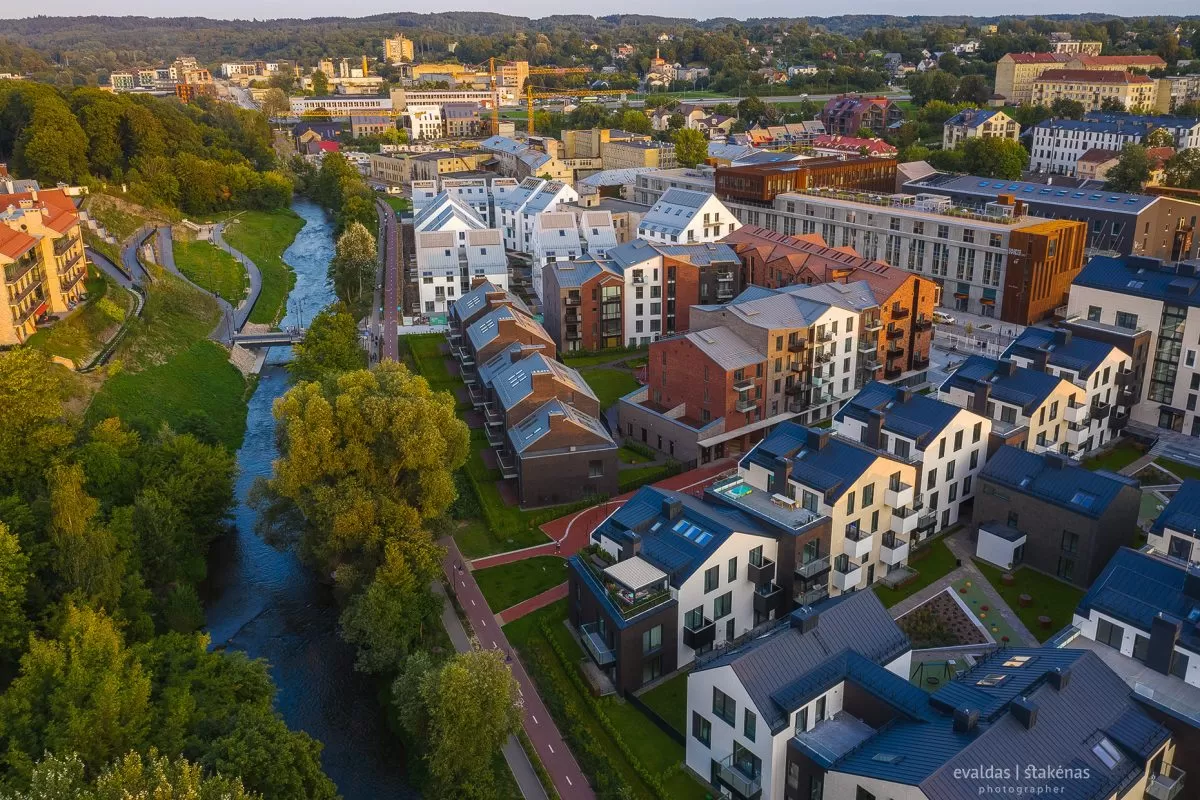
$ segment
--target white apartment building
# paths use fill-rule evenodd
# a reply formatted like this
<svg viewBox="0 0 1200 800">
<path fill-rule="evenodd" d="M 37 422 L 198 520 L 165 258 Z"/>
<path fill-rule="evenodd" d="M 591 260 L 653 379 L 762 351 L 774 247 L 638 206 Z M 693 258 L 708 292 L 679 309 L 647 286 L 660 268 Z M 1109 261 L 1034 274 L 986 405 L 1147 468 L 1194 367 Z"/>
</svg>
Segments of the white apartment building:
<svg viewBox="0 0 1200 800">
<path fill-rule="evenodd" d="M 640 238 L 663 244 L 713 242 L 735 231 L 740 225 L 733 213 L 714 194 L 674 188 L 666 191 L 654 204 L 639 223 L 638 234 Z"/>
<path fill-rule="evenodd" d="M 1200 513 L 1200 480 L 1191 479 L 1184 481 L 1152 525 L 1148 537 L 1148 545 L 1156 551 L 1186 564 L 1200 564 Z"/>
<path fill-rule="evenodd" d="M 1166 264 L 1156 259 L 1137 256 L 1118 257 L 1094 256 L 1071 285 L 1066 317 L 1078 317 L 1089 325 L 1132 336 L 1141 331 L 1149 331 L 1149 343 L 1143 366 L 1135 352 L 1135 378 L 1140 372 L 1140 384 L 1134 396 L 1141 399 L 1130 408 L 1132 420 L 1200 438 L 1200 343 L 1194 333 L 1200 330 L 1200 282 L 1195 261 Z"/>
<path fill-rule="evenodd" d="M 1178 149 L 1200 148 L 1200 120 L 1165 116 L 1115 114 L 1089 114 L 1083 120 L 1049 119 L 1037 124 L 1032 130 L 1033 135 L 1030 166 L 1031 171 L 1076 176 L 1078 158 L 1091 149 L 1119 151 L 1127 144 L 1140 144 L 1153 129 L 1164 129 L 1170 132 Z"/>
<path fill-rule="evenodd" d="M 1126 392 L 1123 378 L 1132 368 L 1131 356 L 1115 345 L 1083 336 L 1066 329 L 1048 329 L 1031 327 L 1026 328 L 1002 356 L 1024 367 L 1037 369 L 1071 382 L 1085 391 L 1085 402 L 1092 411 L 1076 428 L 1068 428 L 1084 438 L 1079 449 L 1081 453 L 1100 448 L 1118 436 L 1120 428 L 1113 424 L 1114 420 L 1127 415 L 1133 392 Z"/>
<path fill-rule="evenodd" d="M 535 291 L 540 299 L 542 295 L 542 271 L 549 264 L 562 261 L 573 261 L 588 253 L 602 259 L 618 243 L 611 213 L 607 211 L 583 211 L 562 210 L 542 212 L 535 218 L 531 243 L 531 278 Z"/>
<path fill-rule="evenodd" d="M 410 141 L 431 140 L 445 138 L 445 126 L 441 104 L 415 104 L 409 103 L 402 111 L 399 118 L 400 126 L 407 130 Z"/>
<path fill-rule="evenodd" d="M 392 101 L 390 97 L 350 95 L 322 96 L 295 96 L 290 98 L 291 113 L 295 116 L 326 112 L 333 116 L 346 116 L 352 113 L 387 111 L 392 110 Z"/>
<path fill-rule="evenodd" d="M 639 204 L 654 205 L 668 189 L 680 188 L 707 194 L 712 194 L 715 184 L 715 171 L 709 167 L 696 167 L 649 171 L 636 175 L 633 200 Z"/>
<path fill-rule="evenodd" d="M 799 609 L 768 633 L 723 654 L 702 660 L 688 676 L 686 767 L 732 797 L 760 797 L 764 800 L 781 800 L 785 797 L 789 740 L 842 713 L 850 675 L 832 675 L 833 680 L 809 693 L 787 692 L 807 671 L 838 664 L 848 671 L 868 663 L 907 681 L 911 664 L 911 648 L 906 637 L 872 592 L 861 592 L 840 603 Z"/>
<path fill-rule="evenodd" d="M 845 404 L 834 417 L 834 428 L 838 435 L 903 460 L 916 463 L 919 467 L 916 503 L 893 515 L 892 532 L 906 536 L 912 544 L 960 522 L 962 505 L 974 496 L 978 473 L 985 465 L 992 421 L 978 413 L 929 396 L 915 394 L 907 388 L 871 382 Z"/>
<path fill-rule="evenodd" d="M 505 248 L 522 253 L 533 253 L 533 230 L 536 219 L 543 212 L 557 208 L 557 204 L 578 201 L 578 193 L 569 185 L 560 181 L 548 181 L 540 178 L 528 177 L 510 191 L 506 187 L 502 194 L 493 191 L 493 225 L 503 232 Z"/>
<path fill-rule="evenodd" d="M 494 204 L 495 198 L 504 196 L 516 190 L 520 183 L 515 179 L 496 176 L 488 178 L 442 178 L 435 180 L 413 180 L 411 184 L 411 195 L 415 214 L 420 214 L 422 210 L 440 194 L 444 193 L 470 208 L 491 227 L 497 227 Z"/>
<path fill-rule="evenodd" d="M 507 259 L 499 231 L 490 227 L 468 207 L 443 192 L 416 215 L 413 224 L 418 278 L 419 306 L 415 311 L 425 315 L 445 314 L 449 305 L 466 293 L 480 280 L 487 280 L 501 289 L 508 290 Z"/>
</svg>

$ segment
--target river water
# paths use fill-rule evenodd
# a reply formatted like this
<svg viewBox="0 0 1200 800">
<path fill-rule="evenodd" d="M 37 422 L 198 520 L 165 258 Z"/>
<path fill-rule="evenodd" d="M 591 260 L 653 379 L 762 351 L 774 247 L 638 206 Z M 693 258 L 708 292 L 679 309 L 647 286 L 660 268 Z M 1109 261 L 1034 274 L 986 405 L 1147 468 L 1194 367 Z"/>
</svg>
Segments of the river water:
<svg viewBox="0 0 1200 800">
<path fill-rule="evenodd" d="M 385 723 L 374 682 L 353 670 L 354 651 L 337 636 L 338 609 L 330 591 L 289 552 L 280 552 L 263 543 L 253 531 L 257 514 L 245 502 L 256 477 L 270 477 L 272 461 L 278 456 L 271 403 L 288 389 L 288 349 L 273 349 L 249 405 L 246 436 L 237 456 L 240 472 L 236 487 L 235 534 L 218 542 L 211 553 L 207 589 L 207 623 L 213 646 L 235 648 L 268 661 L 278 690 L 277 705 L 290 728 L 304 730 L 323 744 L 322 764 L 345 800 L 409 800 L 419 796 L 405 781 L 403 753 Z M 297 275 L 282 326 L 308 324 L 315 312 L 335 299 L 325 274 L 333 252 L 332 225 L 320 207 L 299 197 L 291 207 L 307 222 L 283 257 Z"/>
</svg>

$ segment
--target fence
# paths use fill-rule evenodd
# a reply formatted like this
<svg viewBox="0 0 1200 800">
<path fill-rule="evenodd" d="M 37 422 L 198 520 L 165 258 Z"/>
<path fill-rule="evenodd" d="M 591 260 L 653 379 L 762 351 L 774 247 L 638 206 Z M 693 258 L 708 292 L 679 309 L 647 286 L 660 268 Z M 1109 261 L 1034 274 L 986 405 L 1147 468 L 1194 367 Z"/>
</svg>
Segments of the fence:
<svg viewBox="0 0 1200 800">
<path fill-rule="evenodd" d="M 624 697 L 628 702 L 644 714 L 659 728 L 673 740 L 682 746 L 686 746 L 686 739 L 683 733 L 679 731 L 664 719 L 653 709 L 642 701 L 637 695 L 628 694 Z"/>
</svg>

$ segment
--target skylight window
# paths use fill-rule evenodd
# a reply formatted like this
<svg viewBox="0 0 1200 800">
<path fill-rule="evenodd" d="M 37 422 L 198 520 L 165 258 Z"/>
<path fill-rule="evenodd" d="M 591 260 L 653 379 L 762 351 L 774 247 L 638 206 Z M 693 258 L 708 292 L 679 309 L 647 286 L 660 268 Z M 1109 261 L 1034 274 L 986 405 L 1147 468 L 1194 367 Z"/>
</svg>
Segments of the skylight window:
<svg viewBox="0 0 1200 800">
<path fill-rule="evenodd" d="M 982 687 L 989 688 L 993 688 L 1001 685 L 1008 677 L 1007 675 L 998 673 L 992 673 L 977 681 L 975 685 Z"/>
<path fill-rule="evenodd" d="M 1072 498 L 1071 503 L 1086 509 L 1090 509 L 1097 498 L 1093 495 L 1082 491 L 1077 491 Z"/>
<path fill-rule="evenodd" d="M 1093 753 L 1111 770 L 1121 761 L 1121 755 L 1113 743 L 1107 737 L 1103 737 L 1092 749 Z"/>
<path fill-rule="evenodd" d="M 1003 663 L 1002 667 L 1011 668 L 1020 668 L 1026 665 L 1032 658 L 1031 656 L 1014 656 Z"/>
</svg>

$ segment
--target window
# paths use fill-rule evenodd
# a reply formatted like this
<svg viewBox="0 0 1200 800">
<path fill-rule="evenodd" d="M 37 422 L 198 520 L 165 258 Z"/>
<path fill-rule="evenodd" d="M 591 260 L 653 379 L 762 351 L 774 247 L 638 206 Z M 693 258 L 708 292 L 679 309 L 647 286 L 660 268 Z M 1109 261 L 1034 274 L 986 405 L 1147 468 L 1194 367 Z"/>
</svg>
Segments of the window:
<svg viewBox="0 0 1200 800">
<path fill-rule="evenodd" d="M 957 452 L 961 449 L 963 441 L 963 432 L 964 431 L 960 430 L 955 433 L 954 440 L 954 446 L 953 448 L 954 452 Z"/>
<path fill-rule="evenodd" d="M 860 786 L 856 786 L 855 800 L 876 800 L 875 795 Z"/>
<path fill-rule="evenodd" d="M 815 706 L 815 721 L 819 723 L 826 718 L 826 696 L 822 696 L 817 699 Z"/>
<path fill-rule="evenodd" d="M 1116 326 L 1131 330 L 1136 330 L 1138 326 L 1138 316 L 1127 312 L 1119 311 L 1116 314 Z"/>
<path fill-rule="evenodd" d="M 952 480 L 955 476 L 955 470 L 956 462 L 952 460 L 952 461 L 947 462 L 945 476 L 947 480 Z"/>
<path fill-rule="evenodd" d="M 1189 656 L 1178 651 L 1174 651 L 1170 668 L 1170 674 L 1180 678 L 1185 679 L 1189 663 Z"/>
<path fill-rule="evenodd" d="M 662 645 L 662 625 L 660 624 L 642 633 L 642 646 L 643 654 L 650 654 L 660 649 Z"/>
<path fill-rule="evenodd" d="M 932 490 L 936 486 L 937 482 L 937 469 L 931 469 L 927 476 L 927 490 Z"/>
<path fill-rule="evenodd" d="M 714 620 L 718 620 L 730 614 L 732 609 L 732 590 L 716 598 L 714 605 Z"/>
<path fill-rule="evenodd" d="M 969 468 L 973 470 L 977 468 L 979 460 L 979 455 L 980 451 L 975 451 L 971 453 L 970 460 L 970 466 Z"/>
<path fill-rule="evenodd" d="M 855 492 L 848 492 L 847 499 L 847 513 L 850 514 L 854 513 L 855 509 Z"/>
<path fill-rule="evenodd" d="M 797 735 L 806 732 L 808 728 L 808 707 L 806 706 L 798 710 L 795 720 L 794 731 Z"/>
<path fill-rule="evenodd" d="M 1120 650 L 1122 644 L 1124 633 L 1124 628 L 1119 625 L 1115 625 L 1104 619 L 1100 619 L 1097 625 L 1096 636 L 1096 641 L 1107 645 L 1115 649 Z"/>
<path fill-rule="evenodd" d="M 748 560 L 750 564 L 757 567 L 762 566 L 763 562 L 763 546 L 759 545 L 751 550 L 748 556 Z"/>
<path fill-rule="evenodd" d="M 1136 633 L 1134 639 L 1133 654 L 1133 658 L 1144 663 L 1148 656 L 1149 638 Z"/>
<path fill-rule="evenodd" d="M 980 441 L 982 428 L 982 423 L 978 421 L 975 425 L 973 429 L 973 437 L 972 442 L 977 443 Z"/>
<path fill-rule="evenodd" d="M 869 483 L 862 488 L 862 504 L 864 508 L 869 507 L 874 504 L 874 483 Z"/>
<path fill-rule="evenodd" d="M 713 701 L 712 710 L 715 716 L 724 721 L 731 727 L 735 725 L 736 713 L 736 701 L 714 686 L 713 691 Z"/>
<path fill-rule="evenodd" d="M 589 460 L 589 478 L 596 478 L 604 476 L 603 462 L 602 460 Z"/>
<path fill-rule="evenodd" d="M 704 574 L 704 592 L 709 593 L 719 587 L 719 567 L 715 566 L 706 570 Z"/>
<path fill-rule="evenodd" d="M 1093 746 L 1092 751 L 1103 764 L 1111 770 L 1119 763 L 1122 757 L 1119 752 L 1110 740 L 1104 736 L 1097 744 Z"/>
<path fill-rule="evenodd" d="M 744 709 L 744 713 L 743 732 L 746 739 L 752 742 L 756 739 L 756 716 L 750 709 Z"/>
<path fill-rule="evenodd" d="M 692 737 L 707 747 L 710 746 L 711 738 L 711 722 L 696 712 L 693 712 L 692 719 Z"/>
<path fill-rule="evenodd" d="M 727 578 L 728 582 L 733 582 L 737 580 L 737 558 L 733 557 L 728 561 Z"/>
</svg>

